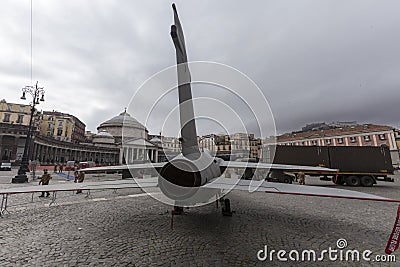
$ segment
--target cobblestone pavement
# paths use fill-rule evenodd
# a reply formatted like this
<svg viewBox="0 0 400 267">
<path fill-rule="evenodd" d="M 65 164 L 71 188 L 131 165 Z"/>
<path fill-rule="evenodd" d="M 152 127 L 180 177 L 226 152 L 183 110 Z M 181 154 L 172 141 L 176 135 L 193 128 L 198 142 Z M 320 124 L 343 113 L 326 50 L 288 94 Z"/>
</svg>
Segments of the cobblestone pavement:
<svg viewBox="0 0 400 267">
<path fill-rule="evenodd" d="M 336 249 L 336 241 L 341 238 L 346 239 L 348 245 L 345 249 L 371 250 L 374 255 L 383 254 L 389 236 L 392 230 L 398 204 L 352 200 L 306 197 L 259 193 L 233 192 L 229 194 L 233 208 L 237 212 L 231 217 L 222 217 L 215 204 L 186 210 L 184 215 L 174 217 L 174 229 L 170 229 L 171 215 L 165 211 L 172 209 L 135 189 L 129 190 L 93 192 L 91 198 L 85 198 L 85 194 L 75 195 L 68 193 L 61 195 L 56 205 L 47 207 L 48 199 L 39 199 L 34 195 L 34 203 L 30 202 L 31 196 L 12 196 L 9 202 L 21 204 L 10 208 L 10 213 L 0 218 L 0 266 L 193 266 L 400 266 L 400 254 L 396 252 L 398 263 L 393 263 L 328 261 L 327 255 L 324 262 L 279 262 L 275 253 L 273 262 L 267 260 L 263 262 L 257 259 L 257 252 L 267 245 L 269 250 L 296 250 L 300 251 L 312 249 L 319 252 L 330 247 Z M 393 183 L 380 183 L 372 188 L 353 188 L 357 190 L 400 199 L 400 180 Z M 0 172 L 0 183 L 1 188 L 10 187 L 10 175 Z M 308 183 L 331 186 L 328 182 L 308 179 Z M 53 175 L 52 183 L 61 183 L 66 181 Z M 88 181 L 106 179 L 111 177 L 88 177 Z"/>
</svg>

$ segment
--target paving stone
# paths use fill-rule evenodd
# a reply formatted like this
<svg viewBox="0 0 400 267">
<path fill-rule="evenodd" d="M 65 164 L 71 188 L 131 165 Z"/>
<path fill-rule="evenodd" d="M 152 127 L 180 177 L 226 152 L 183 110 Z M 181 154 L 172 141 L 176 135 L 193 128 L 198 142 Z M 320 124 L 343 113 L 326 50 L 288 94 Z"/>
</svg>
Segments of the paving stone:
<svg viewBox="0 0 400 267">
<path fill-rule="evenodd" d="M 50 201 L 36 199 L 32 204 L 28 196 L 13 196 L 12 203 L 21 202 L 15 209 L 10 206 L 10 213 L 0 218 L 1 231 L 0 236 L 1 253 L 0 266 L 177 266 L 400 266 L 400 263 L 383 264 L 379 265 L 365 262 L 288 262 L 284 263 L 277 260 L 270 262 L 257 260 L 257 252 L 267 244 L 269 249 L 299 250 L 312 249 L 320 251 L 329 247 L 336 248 L 336 242 L 340 237 L 347 240 L 349 248 L 362 250 L 369 249 L 376 254 L 384 254 L 386 243 L 392 229 L 397 208 L 396 204 L 377 202 L 323 198 L 314 198 L 260 193 L 234 192 L 230 193 L 231 204 L 236 213 L 231 217 L 222 217 L 220 211 L 213 204 L 189 209 L 184 216 L 174 216 L 174 230 L 170 229 L 170 215 L 163 212 L 171 208 L 147 196 L 132 198 L 128 195 L 142 193 L 139 189 L 122 190 L 116 194 L 109 191 L 92 192 L 92 198 L 103 199 L 102 201 L 91 201 L 82 195 L 60 194 L 56 205 L 48 207 L 36 204 Z M 396 183 L 381 183 L 371 188 L 351 188 L 356 190 L 399 199 L 400 193 L 400 182 L 397 178 Z M 329 183 L 316 180 L 315 184 L 331 186 Z M 400 256 L 397 251 L 395 254 L 400 262 Z"/>
</svg>

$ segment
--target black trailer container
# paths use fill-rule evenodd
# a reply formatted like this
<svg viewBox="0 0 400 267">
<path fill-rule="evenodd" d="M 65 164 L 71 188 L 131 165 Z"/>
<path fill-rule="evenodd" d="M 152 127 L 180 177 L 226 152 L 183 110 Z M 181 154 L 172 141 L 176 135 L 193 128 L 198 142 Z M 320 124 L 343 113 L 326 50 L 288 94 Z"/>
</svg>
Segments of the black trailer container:
<svg viewBox="0 0 400 267">
<path fill-rule="evenodd" d="M 281 164 L 301 165 L 310 166 L 321 166 L 339 170 L 337 175 L 333 176 L 328 173 L 320 178 L 324 180 L 331 180 L 335 183 L 340 184 L 346 184 L 352 186 L 359 186 L 357 185 L 370 186 L 376 184 L 377 180 L 388 181 L 393 181 L 388 175 L 393 174 L 394 170 L 389 149 L 385 146 L 377 147 L 334 146 L 330 147 L 326 146 L 276 146 L 275 151 L 275 156 L 272 163 Z M 321 176 L 321 173 L 306 172 L 306 174 L 313 176 Z M 265 151 L 274 151 L 272 146 Z"/>
</svg>

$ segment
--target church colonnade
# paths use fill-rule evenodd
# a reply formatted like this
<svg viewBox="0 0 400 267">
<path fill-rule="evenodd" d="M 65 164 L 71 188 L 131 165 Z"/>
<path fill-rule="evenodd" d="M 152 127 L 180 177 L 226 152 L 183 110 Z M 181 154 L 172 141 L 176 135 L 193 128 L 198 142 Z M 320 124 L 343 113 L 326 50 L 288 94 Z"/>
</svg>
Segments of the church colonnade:
<svg viewBox="0 0 400 267">
<path fill-rule="evenodd" d="M 118 149 L 108 150 L 104 149 L 100 149 L 94 146 L 90 147 L 76 145 L 68 147 L 69 146 L 57 145 L 34 141 L 33 144 L 33 149 L 30 158 L 34 160 L 37 160 L 43 164 L 58 163 L 64 163 L 68 161 L 75 161 L 79 162 L 84 161 L 92 161 L 98 164 L 119 164 L 119 153 Z"/>
<path fill-rule="evenodd" d="M 145 161 L 158 162 L 158 149 L 155 147 L 150 148 L 144 147 L 123 147 L 125 148 L 121 148 L 119 161 L 120 163 L 129 164 L 133 164 L 136 162 L 141 161 Z"/>
</svg>

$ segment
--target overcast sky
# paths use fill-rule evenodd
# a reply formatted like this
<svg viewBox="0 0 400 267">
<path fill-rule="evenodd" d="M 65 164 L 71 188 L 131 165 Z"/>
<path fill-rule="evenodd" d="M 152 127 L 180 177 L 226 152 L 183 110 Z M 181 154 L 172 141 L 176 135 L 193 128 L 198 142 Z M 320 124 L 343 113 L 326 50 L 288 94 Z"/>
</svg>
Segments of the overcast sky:
<svg viewBox="0 0 400 267">
<path fill-rule="evenodd" d="M 278 133 L 295 130 L 306 124 L 315 122 L 348 121 L 389 125 L 400 128 L 400 2 L 396 0 L 353 0 L 341 1 L 307 0 L 289 1 L 279 0 L 265 1 L 176 1 L 185 36 L 190 61 L 215 61 L 234 67 L 252 79 L 263 92 L 271 107 Z M 163 0 L 155 1 L 107 0 L 80 1 L 76 0 L 62 1 L 33 0 L 33 82 L 38 81 L 46 90 L 46 101 L 37 108 L 45 110 L 53 110 L 74 114 L 86 124 L 88 130 L 96 131 L 96 127 L 102 122 L 122 112 L 135 92 L 146 79 L 161 70 L 175 64 L 175 50 L 169 34 L 173 18 L 171 2 Z M 30 0 L 3 0 L 0 5 L 0 97 L 9 102 L 26 103 L 19 99 L 22 87 L 31 84 L 30 69 Z M 178 103 L 176 97 L 170 97 L 162 104 L 171 109 Z M 160 127 L 148 125 L 150 133 L 159 133 Z M 253 122 L 249 119 L 250 130 Z"/>
</svg>

